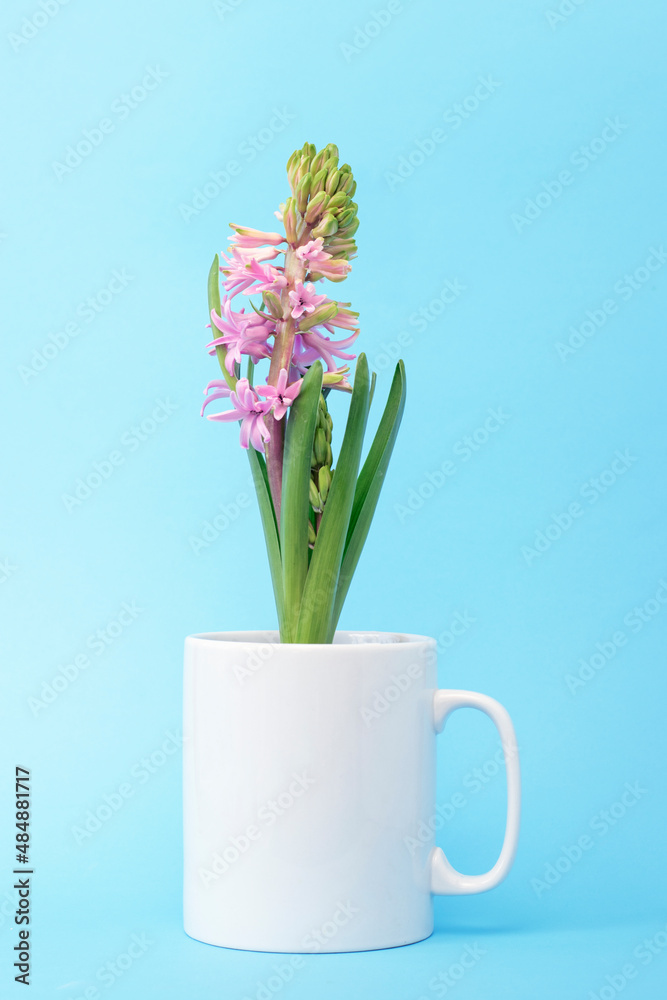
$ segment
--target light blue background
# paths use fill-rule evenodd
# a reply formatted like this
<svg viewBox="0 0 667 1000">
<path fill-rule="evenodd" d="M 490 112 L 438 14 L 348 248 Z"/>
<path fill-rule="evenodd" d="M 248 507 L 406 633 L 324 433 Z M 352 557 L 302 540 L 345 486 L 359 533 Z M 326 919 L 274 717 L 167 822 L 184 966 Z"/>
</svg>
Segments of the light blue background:
<svg viewBox="0 0 667 1000">
<path fill-rule="evenodd" d="M 378 399 L 389 390 L 385 354 L 402 344 L 409 378 L 409 406 L 376 518 L 341 625 L 442 635 L 458 611 L 475 622 L 441 653 L 441 684 L 483 691 L 502 700 L 514 718 L 522 754 L 525 800 L 520 850 L 510 879 L 491 895 L 436 900 L 436 935 L 417 946 L 372 954 L 310 957 L 278 995 L 291 999 L 380 996 L 395 1000 L 442 996 L 428 984 L 474 942 L 487 952 L 450 992 L 458 998 L 597 997 L 628 961 L 638 970 L 624 991 L 638 1000 L 662 997 L 667 979 L 667 949 L 644 966 L 632 951 L 665 928 L 665 605 L 652 601 L 667 570 L 665 558 L 665 266 L 639 276 L 631 296 L 624 283 L 667 238 L 665 211 L 664 5 L 658 2 L 405 0 L 381 29 L 358 34 L 387 3 L 284 4 L 261 0 L 230 3 L 68 3 L 30 32 L 39 4 L 14 1 L 0 15 L 4 115 L 0 255 L 3 286 L 3 516 L 0 536 L 3 680 L 1 993 L 23 995 L 12 982 L 12 783 L 15 763 L 33 769 L 34 997 L 73 1000 L 96 983 L 103 998 L 254 998 L 278 959 L 205 947 L 181 930 L 180 754 L 168 755 L 144 783 L 140 763 L 180 728 L 182 639 L 190 631 L 268 627 L 275 619 L 258 515 L 249 505 L 197 553 L 193 542 L 221 509 L 249 495 L 247 462 L 233 430 L 199 419 L 202 387 L 216 372 L 205 351 L 205 281 L 211 257 L 226 244 L 228 220 L 268 229 L 287 188 L 283 165 L 296 145 L 335 141 L 358 179 L 359 257 L 344 290 L 361 314 L 363 349 L 381 370 Z M 466 804 L 438 836 L 455 865 L 474 872 L 491 866 L 499 848 L 505 795 L 502 772 L 473 792 L 469 772 L 492 763 L 498 739 L 485 717 L 459 712 L 441 746 L 439 804 L 463 788 Z M 72 831 L 125 781 L 134 793 L 98 832 L 79 845 Z M 125 950 L 132 933 L 148 935 L 149 950 L 109 987 L 95 973 Z M 63 497 L 115 450 L 124 459 L 88 498 L 68 512 Z M 52 166 L 105 117 L 114 124 L 99 146 L 66 174 Z M 574 693 L 566 680 L 620 629 L 627 642 Z M 564 360 L 556 347 L 610 298 L 618 309 Z M 65 665 L 87 650 L 91 663 L 44 709 L 30 708 Z M 241 171 L 187 222 L 183 208 L 232 159 Z M 594 845 L 547 890 L 535 882 L 585 833 Z M 133 601 L 141 611 L 99 655 L 86 643 Z M 603 835 L 595 816 L 619 800 L 627 783 L 640 785 L 639 799 Z M 508 418 L 466 461 L 464 440 L 499 406 Z M 582 514 L 532 557 L 536 535 L 577 501 Z M 167 76 L 126 114 L 117 102 L 141 82 L 150 66 Z M 123 270 L 132 279 L 88 322 L 85 304 Z M 633 461 L 602 494 L 588 484 L 627 449 Z M 572 179 L 525 223 L 516 217 L 565 170 Z M 141 442 L 132 431 L 166 398 L 177 408 Z M 292 117 L 251 160 L 248 139 L 270 127 L 275 108 Z M 450 458 L 456 469 L 445 485 L 429 491 L 428 476 Z M 465 289 L 436 316 L 430 303 L 457 280 Z M 435 128 L 446 136 L 419 164 L 418 147 Z M 493 93 L 474 107 L 479 79 L 491 77 Z M 410 515 L 399 512 L 420 490 L 430 496 Z M 618 122 L 613 142 L 599 144 L 607 119 Z M 412 155 L 412 173 L 397 182 L 397 167 Z M 432 318 L 418 326 L 409 318 L 424 307 Z M 67 343 L 60 333 L 72 322 L 80 332 Z M 581 146 L 598 152 L 583 170 Z M 452 110 L 468 98 L 466 119 Z"/>
</svg>

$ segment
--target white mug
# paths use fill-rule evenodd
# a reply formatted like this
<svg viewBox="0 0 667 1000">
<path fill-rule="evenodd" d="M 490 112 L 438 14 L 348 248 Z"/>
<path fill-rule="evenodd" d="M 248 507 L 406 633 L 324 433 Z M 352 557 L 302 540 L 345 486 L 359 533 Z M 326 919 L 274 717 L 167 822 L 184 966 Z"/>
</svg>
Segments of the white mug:
<svg viewBox="0 0 667 1000">
<path fill-rule="evenodd" d="M 517 847 L 520 806 L 520 779 L 516 738 L 509 714 L 497 701 L 479 693 L 437 689 L 435 640 L 417 635 L 338 632 L 333 645 L 281 644 L 273 631 L 199 634 L 186 638 L 184 692 L 184 919 L 186 932 L 197 940 L 230 948 L 276 952 L 339 952 L 387 948 L 423 940 L 433 932 L 432 896 L 475 893 L 493 888 L 507 876 Z M 507 824 L 499 860 L 487 874 L 470 876 L 456 872 L 435 842 L 436 739 L 451 711 L 470 706 L 485 712 L 497 726 L 505 755 L 508 789 Z"/>
</svg>

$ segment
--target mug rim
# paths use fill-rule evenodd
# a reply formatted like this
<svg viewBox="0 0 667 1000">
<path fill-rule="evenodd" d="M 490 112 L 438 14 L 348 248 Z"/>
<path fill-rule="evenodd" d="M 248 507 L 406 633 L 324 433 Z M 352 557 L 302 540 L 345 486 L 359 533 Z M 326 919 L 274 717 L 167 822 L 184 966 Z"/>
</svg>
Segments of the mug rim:
<svg viewBox="0 0 667 1000">
<path fill-rule="evenodd" d="M 419 634 L 396 632 L 386 632 L 378 630 L 358 630 L 350 629 L 336 630 L 333 643 L 280 643 L 278 629 L 222 631 L 194 633 L 187 636 L 185 641 L 205 645 L 214 645 L 232 647 L 241 645 L 297 649 L 311 652 L 317 650 L 320 654 L 325 650 L 337 651 L 343 648 L 354 649 L 367 648 L 372 650 L 388 647 L 413 647 L 424 643 L 436 645 L 436 640 L 432 637 Z M 364 637 L 355 641 L 351 636 Z M 341 637 L 344 641 L 335 641 L 336 637 Z M 275 638 L 257 638 L 262 636 Z"/>
</svg>

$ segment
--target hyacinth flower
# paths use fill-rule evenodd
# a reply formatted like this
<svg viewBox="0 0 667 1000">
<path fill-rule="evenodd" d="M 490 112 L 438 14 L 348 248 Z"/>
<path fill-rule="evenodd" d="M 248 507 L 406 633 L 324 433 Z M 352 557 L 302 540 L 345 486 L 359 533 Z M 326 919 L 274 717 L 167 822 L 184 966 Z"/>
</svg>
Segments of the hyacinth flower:
<svg viewBox="0 0 667 1000">
<path fill-rule="evenodd" d="M 297 279 L 294 285 L 294 289 L 288 292 L 291 309 L 291 315 L 294 319 L 298 319 L 306 314 L 313 314 L 318 306 L 325 302 L 327 298 L 326 295 L 318 295 L 312 282 L 303 282 Z"/>
<path fill-rule="evenodd" d="M 248 452 L 264 531 L 282 642 L 332 643 L 341 610 L 373 517 L 402 416 L 405 402 L 405 371 L 399 361 L 375 437 L 360 470 L 362 446 L 375 383 L 363 352 L 357 359 L 353 382 L 348 378 L 355 355 L 349 351 L 359 337 L 358 314 L 346 303 L 329 296 L 323 282 L 341 283 L 350 272 L 357 249 L 355 236 L 359 223 L 354 195 L 357 187 L 349 164 L 339 164 L 338 150 L 332 143 L 320 150 L 308 142 L 289 157 L 287 171 L 291 194 L 274 214 L 284 224 L 284 234 L 233 224 L 228 251 L 215 256 L 208 280 L 208 314 L 214 337 L 206 347 L 217 357 L 223 378 L 207 384 L 202 414 L 212 402 L 229 407 L 205 414 L 211 421 L 240 423 L 240 443 Z M 336 462 L 333 455 L 333 423 L 326 399 L 333 390 L 350 398 L 347 421 Z M 262 363 L 268 368 L 258 377 Z"/>
<path fill-rule="evenodd" d="M 270 408 L 273 410 L 274 416 L 277 420 L 282 419 L 286 412 L 288 407 L 291 405 L 301 389 L 302 380 L 298 379 L 288 386 L 288 374 L 286 369 L 281 369 L 276 386 L 268 384 L 257 388 L 258 394 L 266 397 Z"/>
<path fill-rule="evenodd" d="M 219 388 L 210 395 L 205 401 L 202 408 L 202 414 L 208 403 L 227 395 L 233 405 L 233 409 L 209 415 L 209 419 L 216 421 L 231 421 L 240 420 L 241 427 L 240 434 L 241 445 L 245 448 L 251 446 L 258 451 L 264 451 L 264 444 L 270 440 L 270 436 L 267 430 L 264 418 L 271 408 L 272 402 L 261 401 L 247 379 L 241 378 L 237 382 L 235 389 Z M 220 387 L 220 383 L 209 383 L 209 387 L 213 384 Z"/>
</svg>

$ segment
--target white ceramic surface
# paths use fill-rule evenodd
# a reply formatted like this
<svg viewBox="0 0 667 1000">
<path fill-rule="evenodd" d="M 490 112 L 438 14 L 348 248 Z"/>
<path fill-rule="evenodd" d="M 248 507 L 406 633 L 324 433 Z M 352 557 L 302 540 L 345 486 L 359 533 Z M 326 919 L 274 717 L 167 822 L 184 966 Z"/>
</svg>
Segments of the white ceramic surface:
<svg viewBox="0 0 667 1000">
<path fill-rule="evenodd" d="M 505 709 L 492 699 L 474 692 L 437 690 L 435 641 L 427 637 L 386 633 L 338 633 L 334 645 L 280 644 L 274 632 L 207 633 L 188 637 L 185 646 L 184 713 L 184 916 L 186 933 L 202 942 L 239 949 L 279 952 L 341 952 L 391 947 L 421 940 L 433 931 L 432 894 L 478 893 L 495 887 L 509 872 L 517 845 L 520 803 L 518 754 L 513 726 Z M 475 707 L 487 713 L 498 727 L 508 769 L 508 820 L 499 862 L 485 875 L 467 876 L 456 872 L 434 842 L 436 739 L 450 713 L 461 707 Z"/>
</svg>

